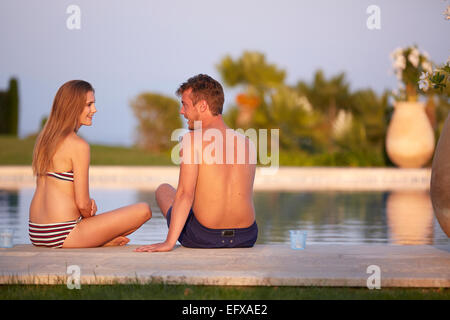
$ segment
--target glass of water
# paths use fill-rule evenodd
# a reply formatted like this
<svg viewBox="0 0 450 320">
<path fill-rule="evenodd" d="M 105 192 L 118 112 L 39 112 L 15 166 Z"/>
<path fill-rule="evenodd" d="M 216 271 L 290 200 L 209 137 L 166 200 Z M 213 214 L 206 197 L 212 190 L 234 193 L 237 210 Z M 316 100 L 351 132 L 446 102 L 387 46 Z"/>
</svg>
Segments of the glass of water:
<svg viewBox="0 0 450 320">
<path fill-rule="evenodd" d="M 11 228 L 0 228 L 0 247 L 3 248 L 9 248 L 13 247 L 13 240 L 14 230 Z"/>
<path fill-rule="evenodd" d="M 291 248 L 297 250 L 301 250 L 305 249 L 306 243 L 307 233 L 306 231 L 298 230 L 290 230 L 290 236 Z"/>
</svg>

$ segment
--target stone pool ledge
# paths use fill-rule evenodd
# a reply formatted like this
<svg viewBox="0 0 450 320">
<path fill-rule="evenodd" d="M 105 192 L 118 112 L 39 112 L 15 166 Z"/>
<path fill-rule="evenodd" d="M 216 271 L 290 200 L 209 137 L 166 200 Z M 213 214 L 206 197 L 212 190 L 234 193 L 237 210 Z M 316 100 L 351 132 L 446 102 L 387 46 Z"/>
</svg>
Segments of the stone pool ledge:
<svg viewBox="0 0 450 320">
<path fill-rule="evenodd" d="M 368 277 L 367 268 L 371 265 L 379 266 L 381 273 L 381 287 L 450 287 L 450 245 L 423 245 L 411 246 L 389 245 L 310 245 L 304 250 L 291 250 L 288 245 L 257 245 L 253 248 L 233 249 L 192 249 L 178 246 L 170 252 L 160 253 L 138 253 L 133 251 L 136 246 L 83 249 L 56 249 L 38 248 L 31 245 L 17 245 L 13 248 L 0 248 L 0 284 L 18 283 L 41 284 L 65 284 L 67 280 L 67 267 L 71 265 L 79 265 L 81 273 L 81 284 L 148 283 L 184 284 L 197 285 L 281 286 L 323 286 L 366 287 Z"/>
<path fill-rule="evenodd" d="M 382 168 L 350 168 L 328 167 L 281 167 L 277 169 L 269 170 L 257 167 L 254 186 L 255 191 L 275 190 L 280 191 L 318 190 L 351 191 L 361 191 L 428 190 L 430 185 L 431 169 L 427 168 L 417 169 Z M 131 188 L 143 190 L 154 190 L 162 183 L 169 183 L 176 186 L 178 181 L 179 170 L 178 166 L 90 166 L 90 186 L 96 188 Z M 35 188 L 35 183 L 30 166 L 0 166 L 0 188 L 8 189 Z"/>
</svg>

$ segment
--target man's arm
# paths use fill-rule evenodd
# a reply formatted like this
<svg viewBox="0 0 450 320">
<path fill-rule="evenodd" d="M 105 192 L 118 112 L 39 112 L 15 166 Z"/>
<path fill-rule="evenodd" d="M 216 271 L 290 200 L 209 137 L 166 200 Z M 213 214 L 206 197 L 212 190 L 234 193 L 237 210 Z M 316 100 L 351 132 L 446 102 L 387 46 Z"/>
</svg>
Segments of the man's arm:
<svg viewBox="0 0 450 320">
<path fill-rule="evenodd" d="M 178 239 L 183 229 L 194 200 L 195 189 L 198 173 L 198 164 L 185 164 L 181 163 L 179 181 L 172 209 L 170 225 L 166 241 L 169 244 L 173 247 Z"/>
<path fill-rule="evenodd" d="M 198 174 L 198 169 L 199 165 L 195 161 L 195 151 L 194 146 L 193 133 L 189 131 L 183 138 L 182 160 L 180 166 L 180 172 L 176 195 L 173 203 L 169 230 L 165 242 L 141 247 L 138 248 L 134 251 L 170 251 L 175 245 L 183 229 L 194 200 L 195 190 Z"/>
</svg>

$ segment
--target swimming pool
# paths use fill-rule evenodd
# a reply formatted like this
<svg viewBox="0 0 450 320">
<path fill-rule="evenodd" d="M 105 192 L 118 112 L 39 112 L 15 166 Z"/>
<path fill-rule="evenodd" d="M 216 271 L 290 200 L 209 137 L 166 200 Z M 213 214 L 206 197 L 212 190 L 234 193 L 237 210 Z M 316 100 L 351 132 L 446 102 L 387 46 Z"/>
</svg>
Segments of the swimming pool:
<svg viewBox="0 0 450 320">
<path fill-rule="evenodd" d="M 259 232 L 257 244 L 272 244 L 289 243 L 289 229 L 299 229 L 308 231 L 307 243 L 336 244 L 448 244 L 448 239 L 441 229 L 434 216 L 428 191 L 367 191 L 361 192 L 339 191 L 264 192 L 259 191 L 254 194 L 254 201 Z M 154 192 L 131 189 L 103 189 L 93 188 L 90 196 L 96 200 L 100 213 L 133 203 L 144 201 L 150 204 L 154 216 L 138 230 L 130 236 L 130 244 L 146 244 L 164 241 L 167 234 L 167 226 L 165 220 L 156 204 Z M 11 227 L 15 229 L 14 244 L 30 244 L 28 236 L 28 212 L 34 188 L 23 188 L 15 191 L 0 189 L 0 227 Z"/>
</svg>

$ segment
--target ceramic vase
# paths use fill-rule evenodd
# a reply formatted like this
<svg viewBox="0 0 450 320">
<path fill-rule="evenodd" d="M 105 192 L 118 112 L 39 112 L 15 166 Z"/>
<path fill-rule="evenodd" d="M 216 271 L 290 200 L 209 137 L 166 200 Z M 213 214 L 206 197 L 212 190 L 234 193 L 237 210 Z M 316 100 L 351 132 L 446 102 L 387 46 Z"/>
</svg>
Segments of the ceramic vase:
<svg viewBox="0 0 450 320">
<path fill-rule="evenodd" d="M 386 143 L 386 150 L 389 157 L 393 163 L 402 168 L 419 168 L 428 163 L 432 156 L 434 151 L 435 141 L 433 129 L 426 114 L 424 103 L 420 102 L 402 101 L 395 104 L 394 112 L 387 130 Z"/>
<path fill-rule="evenodd" d="M 430 188 L 431 199 L 435 216 L 441 227 L 448 237 L 450 237 L 450 113 L 445 122 L 437 144 L 433 160 L 432 166 Z"/>
</svg>

